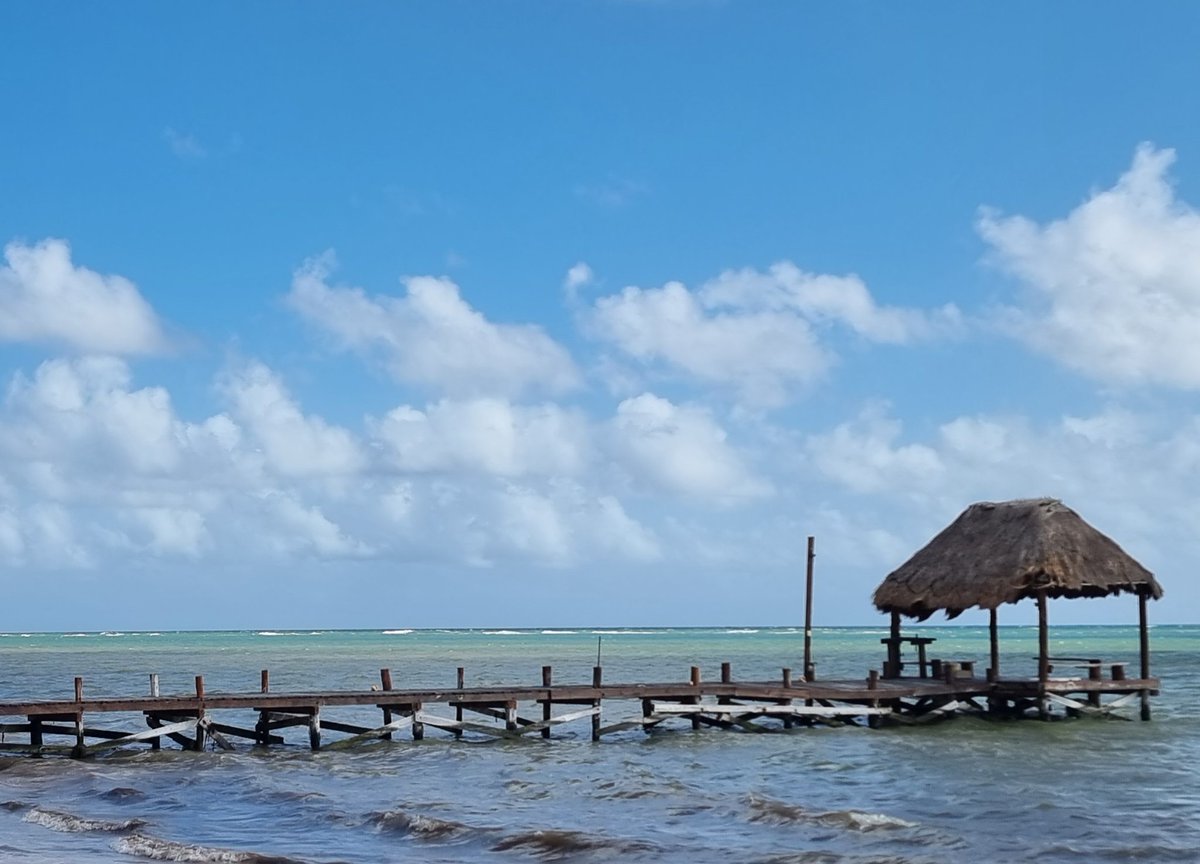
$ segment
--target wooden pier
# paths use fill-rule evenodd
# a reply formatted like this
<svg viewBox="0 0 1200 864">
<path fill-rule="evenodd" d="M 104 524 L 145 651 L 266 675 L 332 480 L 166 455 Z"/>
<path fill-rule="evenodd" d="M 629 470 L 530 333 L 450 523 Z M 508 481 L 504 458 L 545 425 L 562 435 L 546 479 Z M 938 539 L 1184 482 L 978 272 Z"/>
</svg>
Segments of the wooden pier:
<svg viewBox="0 0 1200 864">
<path fill-rule="evenodd" d="M 588 720 L 593 742 L 607 734 L 632 730 L 650 732 L 685 720 L 694 729 L 709 727 L 761 733 L 817 725 L 886 725 L 926 723 L 960 714 L 1007 718 L 1095 715 L 1122 716 L 1121 710 L 1159 691 L 1156 678 L 1125 679 L 1123 663 L 1115 665 L 1107 678 L 1098 664 L 1083 664 L 1087 675 L 1068 678 L 998 679 L 991 674 L 978 678 L 967 664 L 933 661 L 938 667 L 921 665 L 918 676 L 881 678 L 874 669 L 863 680 L 793 681 L 789 668 L 776 681 L 735 681 L 730 664 L 722 664 L 718 681 L 703 681 L 699 667 L 691 667 L 687 681 L 604 684 L 602 666 L 594 667 L 591 683 L 554 684 L 552 667 L 543 667 L 540 686 L 465 687 L 462 667 L 452 689 L 393 689 L 391 669 L 381 669 L 379 686 L 368 691 L 271 692 L 268 670 L 262 670 L 259 692 L 207 693 L 202 676 L 196 676 L 194 692 L 183 695 L 161 695 L 157 675 L 151 675 L 149 696 L 85 698 L 83 678 L 75 678 L 74 699 L 0 702 L 0 752 L 86 757 L 136 745 L 159 749 L 165 738 L 186 750 L 235 750 L 240 745 L 263 748 L 288 744 L 281 730 L 303 726 L 312 750 L 342 749 L 390 739 L 404 732 L 419 742 L 430 728 L 461 738 L 549 738 L 556 727 Z M 126 723 L 139 713 L 148 728 L 133 730 L 88 725 L 99 718 Z M 381 712 L 378 726 L 361 725 L 365 708 Z"/>
</svg>

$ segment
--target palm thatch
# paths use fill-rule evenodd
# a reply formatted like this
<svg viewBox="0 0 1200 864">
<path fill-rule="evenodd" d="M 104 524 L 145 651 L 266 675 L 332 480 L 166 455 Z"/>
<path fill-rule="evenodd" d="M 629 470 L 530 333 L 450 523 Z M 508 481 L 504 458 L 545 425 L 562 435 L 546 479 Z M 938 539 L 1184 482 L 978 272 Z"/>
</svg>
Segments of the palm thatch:
<svg viewBox="0 0 1200 864">
<path fill-rule="evenodd" d="M 903 565 L 888 575 L 874 592 L 873 603 L 880 610 L 923 619 L 941 609 L 951 618 L 972 607 L 991 609 L 1045 592 L 1048 597 L 1100 597 L 1126 592 L 1143 592 L 1157 600 L 1163 593 L 1153 574 L 1122 550 L 1119 545 L 1084 521 L 1075 511 L 1054 499 L 1032 499 L 993 503 L 975 503 Z"/>
</svg>

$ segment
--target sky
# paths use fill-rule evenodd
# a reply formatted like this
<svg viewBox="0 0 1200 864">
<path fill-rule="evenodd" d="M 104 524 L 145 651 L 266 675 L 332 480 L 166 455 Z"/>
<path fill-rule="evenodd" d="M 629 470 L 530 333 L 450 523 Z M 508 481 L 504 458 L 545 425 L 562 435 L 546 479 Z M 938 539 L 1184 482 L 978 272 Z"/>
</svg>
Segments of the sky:
<svg viewBox="0 0 1200 864">
<path fill-rule="evenodd" d="M 498 2 L 8 4 L 0 62 L 0 582 L 0 630 L 792 624 L 802 621 L 806 536 L 816 537 L 816 624 L 882 622 L 869 601 L 875 585 L 974 501 L 1058 497 L 1154 571 L 1165 588 L 1152 622 L 1200 622 L 1200 111 L 1200 8 L 1193 3 L 827 4 L 738 0 Z M 1136 622 L 1135 599 L 1054 602 L 1051 623 Z M 1035 620 L 1029 603 L 1001 610 L 1002 624 Z"/>
</svg>

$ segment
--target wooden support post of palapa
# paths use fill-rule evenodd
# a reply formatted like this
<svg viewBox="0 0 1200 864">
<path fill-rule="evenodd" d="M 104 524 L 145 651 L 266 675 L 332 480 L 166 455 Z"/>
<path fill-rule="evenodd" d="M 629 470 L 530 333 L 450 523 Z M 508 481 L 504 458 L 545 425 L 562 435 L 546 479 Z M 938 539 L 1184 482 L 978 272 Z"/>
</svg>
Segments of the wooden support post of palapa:
<svg viewBox="0 0 1200 864">
<path fill-rule="evenodd" d="M 814 548 L 815 540 L 814 536 L 808 536 L 807 542 L 806 584 L 805 601 L 805 619 L 803 669 L 805 680 L 811 682 L 815 677 L 815 669 L 812 659 L 812 617 L 813 595 L 814 565 L 815 553 Z"/>
<path fill-rule="evenodd" d="M 552 666 L 546 665 L 542 667 L 542 686 L 547 688 L 546 700 L 543 704 L 542 718 L 544 723 L 549 724 L 551 717 L 552 706 L 551 699 L 552 694 L 550 690 L 552 683 Z M 551 730 L 549 725 L 547 725 L 541 732 L 541 736 L 546 739 L 551 738 Z"/>
<path fill-rule="evenodd" d="M 886 667 L 884 671 L 885 678 L 900 677 L 902 670 L 900 656 L 900 645 L 901 631 L 900 612 L 892 610 L 890 618 L 890 640 L 888 646 L 888 655 Z"/>
<path fill-rule="evenodd" d="M 1037 593 L 1039 653 L 1038 658 L 1038 711 L 1041 719 L 1048 719 L 1049 714 L 1047 701 L 1045 697 L 1046 689 L 1049 676 L 1049 652 L 1047 606 L 1047 597 L 1044 589 Z"/>
<path fill-rule="evenodd" d="M 592 741 L 600 741 L 601 718 L 600 709 L 602 700 L 599 693 L 596 693 L 592 706 L 598 709 L 591 719 L 592 727 Z M 593 673 L 592 686 L 597 689 L 601 687 L 602 683 L 602 668 L 599 664 L 593 667 Z"/>
<path fill-rule="evenodd" d="M 1000 666 L 998 636 L 998 610 L 994 607 L 989 610 L 990 667 L 988 678 L 989 681 L 998 681 L 1000 673 Z"/>
<path fill-rule="evenodd" d="M 381 690 L 385 692 L 392 690 L 392 678 L 390 668 L 380 668 Z M 392 721 L 392 713 L 389 707 L 383 707 L 383 722 L 385 727 L 389 725 Z M 392 733 L 389 731 L 382 735 L 384 740 L 392 740 Z"/>
<path fill-rule="evenodd" d="M 1140 677 L 1144 680 L 1150 678 L 1150 656 L 1147 603 L 1148 598 L 1146 590 L 1138 591 L 1139 611 L 1140 672 Z M 1150 691 L 1143 688 L 1140 692 L 1140 716 L 1143 721 L 1151 720 L 1150 700 L 1149 702 Z"/>
</svg>

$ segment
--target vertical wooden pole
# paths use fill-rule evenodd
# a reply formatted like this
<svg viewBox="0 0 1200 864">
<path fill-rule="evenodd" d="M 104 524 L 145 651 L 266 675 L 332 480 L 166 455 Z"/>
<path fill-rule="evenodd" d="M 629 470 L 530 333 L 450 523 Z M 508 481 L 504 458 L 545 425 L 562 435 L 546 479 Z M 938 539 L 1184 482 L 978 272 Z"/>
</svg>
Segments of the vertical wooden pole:
<svg viewBox="0 0 1200 864">
<path fill-rule="evenodd" d="M 997 609 L 993 607 L 989 611 L 990 666 L 991 672 L 988 680 L 995 681 L 999 680 L 1000 668 L 998 637 L 998 614 Z"/>
<path fill-rule="evenodd" d="M 465 668 L 461 666 L 457 668 L 456 686 L 459 691 L 463 690 L 465 686 Z M 461 723 L 463 720 L 463 709 L 460 703 L 455 708 L 455 717 L 457 722 Z M 460 739 L 463 735 L 463 730 L 460 728 L 455 730 L 455 737 Z"/>
<path fill-rule="evenodd" d="M 599 711 L 592 716 L 592 740 L 597 743 L 600 739 L 601 717 Z M 593 668 L 593 679 L 592 684 L 593 688 L 600 688 L 602 684 L 602 667 L 598 665 Z M 594 698 L 593 705 L 595 708 L 599 709 L 601 705 L 601 698 L 598 692 Z"/>
<path fill-rule="evenodd" d="M 690 682 L 693 687 L 699 689 L 701 682 L 701 670 L 699 666 L 692 666 L 690 669 Z M 691 725 L 693 730 L 699 730 L 700 726 L 700 721 L 698 717 L 694 715 L 691 718 Z M 699 692 L 694 696 L 690 698 L 693 705 L 699 701 Z"/>
<path fill-rule="evenodd" d="M 414 719 L 412 725 L 412 737 L 414 741 L 423 740 L 424 734 L 425 724 L 416 719 L 420 713 L 423 707 L 422 703 L 418 702 L 411 705 Z"/>
<path fill-rule="evenodd" d="M 150 696 L 154 698 L 159 698 L 160 694 L 160 688 L 159 675 L 156 673 L 151 673 L 149 677 L 149 682 Z"/>
<path fill-rule="evenodd" d="M 732 682 L 731 662 L 722 662 L 721 667 L 721 683 L 728 684 Z"/>
<path fill-rule="evenodd" d="M 309 724 L 309 732 L 310 746 L 313 751 L 319 751 L 321 746 L 321 733 L 320 710 L 320 706 L 314 706 L 310 715 Z"/>
<path fill-rule="evenodd" d="M 507 700 L 505 703 L 505 725 L 506 731 L 513 732 L 518 731 L 517 710 L 517 702 L 514 700 Z"/>
<path fill-rule="evenodd" d="M 255 728 L 256 734 L 256 744 L 262 746 L 267 746 L 269 742 L 270 729 L 269 731 L 270 715 L 269 710 L 260 710 L 258 721 Z M 260 673 L 260 692 L 263 694 L 269 694 L 269 670 L 263 669 Z"/>
<path fill-rule="evenodd" d="M 1148 594 L 1144 591 L 1138 591 L 1139 607 L 1140 674 L 1143 680 L 1150 678 L 1150 654 L 1148 624 Z M 1143 722 L 1151 719 L 1149 696 L 1149 690 L 1143 688 L 1140 692 L 1141 711 L 1140 715 Z"/>
<path fill-rule="evenodd" d="M 900 615 L 899 611 L 892 611 L 890 617 L 890 638 L 888 647 L 885 677 L 899 677 L 901 673 L 900 656 L 900 632 L 901 628 Z"/>
<path fill-rule="evenodd" d="M 1038 662 L 1038 670 L 1039 690 L 1038 707 L 1040 718 L 1048 719 L 1048 707 L 1045 697 L 1045 693 L 1049 675 L 1049 653 L 1047 607 L 1046 591 L 1042 590 L 1037 594 L 1039 651 Z"/>
<path fill-rule="evenodd" d="M 785 688 L 792 688 L 792 672 L 791 668 L 785 667 L 782 670 L 782 686 Z"/>
<path fill-rule="evenodd" d="M 269 693 L 270 681 L 269 669 L 262 669 L 260 673 L 260 693 L 265 694 Z"/>
<path fill-rule="evenodd" d="M 202 752 L 205 748 L 206 738 L 206 723 L 207 717 L 203 702 L 205 695 L 204 677 L 198 674 L 195 678 L 195 693 L 198 701 L 197 716 L 197 724 L 195 731 L 194 749 L 198 752 Z"/>
<path fill-rule="evenodd" d="M 74 689 L 75 701 L 78 705 L 75 717 L 75 730 L 76 740 L 75 751 L 73 755 L 82 757 L 85 745 L 82 703 L 83 699 L 83 677 L 76 676 L 74 679 Z"/>
<path fill-rule="evenodd" d="M 392 680 L 390 668 L 380 668 L 381 690 L 385 692 L 392 690 Z M 392 723 L 392 713 L 390 707 L 384 707 L 382 708 L 384 725 Z M 392 736 L 391 732 L 387 732 L 382 735 L 384 740 L 392 740 Z"/>
<path fill-rule="evenodd" d="M 549 723 L 552 715 L 552 711 L 551 694 L 550 690 L 552 682 L 552 667 L 548 665 L 542 667 L 542 686 L 547 688 L 546 697 L 543 703 L 543 710 L 542 714 L 544 723 Z M 545 739 L 551 738 L 551 731 L 548 725 L 541 732 L 541 736 Z"/>
<path fill-rule="evenodd" d="M 43 745 L 43 736 L 42 721 L 40 717 L 36 716 L 29 717 L 30 729 L 30 745 L 34 748 L 41 748 Z M 40 752 L 35 751 L 32 755 L 39 757 L 42 756 Z"/>
<path fill-rule="evenodd" d="M 815 670 L 812 659 L 812 615 L 813 597 L 814 563 L 815 555 L 814 546 L 815 540 L 813 536 L 808 536 L 807 541 L 806 574 L 805 607 L 804 642 L 803 665 L 805 680 L 810 682 L 814 680 L 814 674 Z"/>
</svg>

